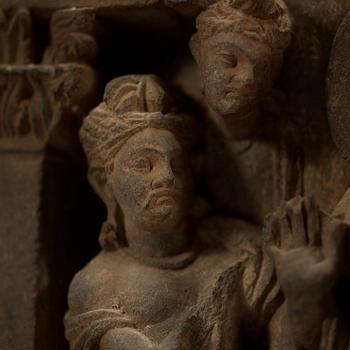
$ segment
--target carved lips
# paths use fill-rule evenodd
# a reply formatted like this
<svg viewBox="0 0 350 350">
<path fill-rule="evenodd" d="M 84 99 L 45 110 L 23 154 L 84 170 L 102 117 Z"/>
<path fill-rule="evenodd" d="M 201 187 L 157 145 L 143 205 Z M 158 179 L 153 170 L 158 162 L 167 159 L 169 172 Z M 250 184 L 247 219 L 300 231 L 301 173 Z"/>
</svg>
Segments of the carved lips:
<svg viewBox="0 0 350 350">
<path fill-rule="evenodd" d="M 157 206 L 173 206 L 176 200 L 179 196 L 179 192 L 177 190 L 171 189 L 161 189 L 159 190 L 153 191 L 149 194 L 144 203 L 144 208 L 148 208 L 149 209 L 153 208 Z"/>
</svg>

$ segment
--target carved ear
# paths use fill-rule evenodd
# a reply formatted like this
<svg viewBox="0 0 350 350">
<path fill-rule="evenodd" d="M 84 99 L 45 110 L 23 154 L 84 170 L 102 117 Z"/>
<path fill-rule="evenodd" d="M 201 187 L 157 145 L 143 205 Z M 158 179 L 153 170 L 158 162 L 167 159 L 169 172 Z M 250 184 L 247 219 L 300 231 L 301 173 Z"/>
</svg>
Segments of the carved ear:
<svg viewBox="0 0 350 350">
<path fill-rule="evenodd" d="M 107 181 L 105 171 L 100 167 L 95 167 L 92 165 L 89 166 L 88 175 L 88 179 L 90 184 L 94 190 L 97 195 L 102 199 L 105 204 L 107 203 L 107 196 L 106 198 L 107 190 Z"/>
<path fill-rule="evenodd" d="M 93 169 L 89 169 L 88 178 L 91 185 L 96 193 L 102 200 L 106 206 L 107 210 L 107 220 L 103 223 L 100 234 L 99 239 L 100 246 L 104 249 L 109 250 L 114 249 L 118 247 L 120 242 L 119 243 L 117 235 L 118 225 L 118 219 L 121 216 L 119 212 L 119 206 L 115 198 L 112 187 L 108 182 L 105 173 L 102 169 Z"/>
<path fill-rule="evenodd" d="M 193 56 L 196 62 L 199 63 L 200 55 L 200 46 L 198 33 L 195 33 L 191 38 L 189 44 L 190 49 Z"/>
<path fill-rule="evenodd" d="M 108 183 L 105 171 L 101 168 L 91 168 L 90 166 L 88 173 L 88 179 L 95 192 L 102 200 L 106 206 L 109 212 L 111 208 L 117 207 L 113 204 L 116 202 L 114 195 L 113 190 L 110 184 Z M 110 215 L 110 213 L 107 214 Z"/>
</svg>

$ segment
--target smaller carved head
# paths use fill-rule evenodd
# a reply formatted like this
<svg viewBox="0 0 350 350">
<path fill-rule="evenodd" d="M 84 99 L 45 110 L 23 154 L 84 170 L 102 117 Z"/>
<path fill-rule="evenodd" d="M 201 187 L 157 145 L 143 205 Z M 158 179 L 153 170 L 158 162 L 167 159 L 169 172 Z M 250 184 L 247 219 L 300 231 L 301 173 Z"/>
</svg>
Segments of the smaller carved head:
<svg viewBox="0 0 350 350">
<path fill-rule="evenodd" d="M 158 78 L 152 75 L 140 76 L 131 75 L 113 79 L 106 87 L 103 102 L 86 117 L 80 131 L 80 138 L 89 162 L 89 181 L 106 204 L 108 211 L 108 226 L 115 235 L 117 231 L 117 222 L 121 226 L 121 220 L 128 220 L 148 232 L 157 232 L 180 224 L 187 214 L 191 190 L 191 176 L 188 163 L 188 150 L 193 140 L 194 120 L 188 115 L 179 113 L 174 107 L 175 103 Z M 101 246 L 112 243 L 103 241 L 108 237 L 100 236 Z"/>
<path fill-rule="evenodd" d="M 283 53 L 290 41 L 291 21 L 287 9 L 282 0 L 222 0 L 211 6 L 197 17 L 197 32 L 191 38 L 190 46 L 193 55 L 198 64 L 206 98 L 210 108 L 223 117 L 231 117 L 249 113 L 252 108 L 256 108 L 260 101 L 271 89 L 282 62 Z"/>
</svg>

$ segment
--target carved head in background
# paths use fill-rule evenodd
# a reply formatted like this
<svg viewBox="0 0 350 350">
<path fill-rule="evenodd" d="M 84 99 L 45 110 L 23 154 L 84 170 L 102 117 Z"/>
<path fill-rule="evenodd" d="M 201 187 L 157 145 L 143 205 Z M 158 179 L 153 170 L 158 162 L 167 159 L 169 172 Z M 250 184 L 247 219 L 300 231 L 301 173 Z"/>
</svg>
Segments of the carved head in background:
<svg viewBox="0 0 350 350">
<path fill-rule="evenodd" d="M 114 245 L 115 247 L 123 243 L 120 234 L 124 221 L 129 220 L 137 227 L 152 233 L 156 233 L 179 225 L 186 218 L 191 189 L 191 176 L 189 172 L 187 150 L 191 143 L 194 123 L 191 117 L 176 110 L 171 95 L 162 85 L 157 77 L 150 75 L 141 76 L 131 75 L 112 80 L 105 88 L 104 101 L 85 118 L 80 133 L 81 141 L 89 162 L 89 180 L 95 190 L 107 206 L 108 217 L 100 235 L 100 242 L 103 247 Z"/>
<path fill-rule="evenodd" d="M 232 126 L 233 137 L 242 138 L 250 136 L 256 124 L 260 101 L 270 92 L 281 65 L 284 51 L 289 44 L 291 27 L 291 21 L 286 7 L 282 0 L 223 0 L 211 6 L 197 17 L 197 32 L 192 36 L 190 44 L 192 53 L 198 65 L 206 99 L 209 106 L 214 112 Z"/>
</svg>

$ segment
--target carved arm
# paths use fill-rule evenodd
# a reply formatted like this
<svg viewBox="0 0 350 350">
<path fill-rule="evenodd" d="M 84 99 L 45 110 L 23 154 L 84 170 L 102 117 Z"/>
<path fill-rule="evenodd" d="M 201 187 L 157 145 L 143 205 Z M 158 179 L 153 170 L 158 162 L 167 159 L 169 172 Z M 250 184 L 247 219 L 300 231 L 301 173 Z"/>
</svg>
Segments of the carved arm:
<svg viewBox="0 0 350 350">
<path fill-rule="evenodd" d="M 336 310 L 333 302 L 332 289 L 339 275 L 340 265 L 343 261 L 343 252 L 342 245 L 348 226 L 341 221 L 332 218 L 320 212 L 312 200 L 297 197 L 287 203 L 267 219 L 264 232 L 265 242 L 265 250 L 274 262 L 278 280 L 286 300 L 274 316 L 270 324 L 271 344 L 271 349 L 318 349 L 322 336 L 322 326 L 325 320 L 336 315 Z"/>
</svg>

